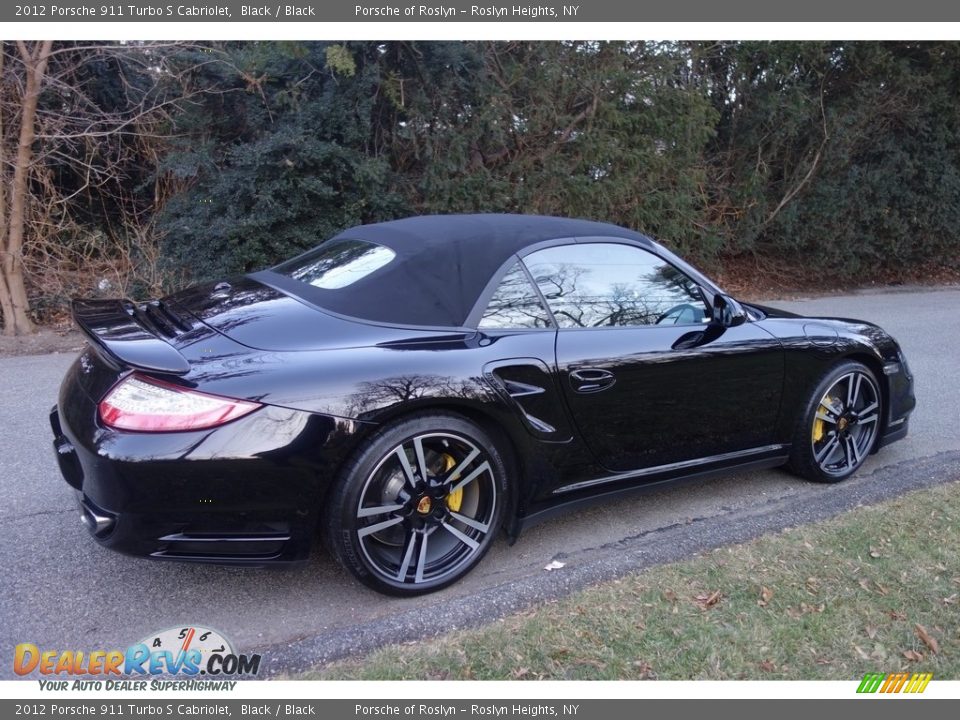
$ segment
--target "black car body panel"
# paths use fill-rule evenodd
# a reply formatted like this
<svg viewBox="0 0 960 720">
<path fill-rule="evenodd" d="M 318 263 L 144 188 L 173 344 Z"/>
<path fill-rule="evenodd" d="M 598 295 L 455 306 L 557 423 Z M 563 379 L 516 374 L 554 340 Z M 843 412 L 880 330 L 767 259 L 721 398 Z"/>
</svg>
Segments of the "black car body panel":
<svg viewBox="0 0 960 720">
<path fill-rule="evenodd" d="M 316 294 L 291 292 L 292 282 L 271 271 L 191 288 L 152 304 L 136 306 L 128 301 L 80 301 L 73 306 L 76 320 L 91 342 L 66 375 L 51 422 L 62 473 L 78 494 L 86 522 L 99 542 L 118 551 L 161 558 L 255 564 L 302 561 L 310 550 L 327 491 L 360 446 L 379 428 L 418 411 L 453 411 L 489 429 L 507 451 L 513 478 L 507 529 L 510 534 L 563 508 L 680 479 L 784 463 L 789 453 L 798 408 L 828 369 L 846 357 L 865 363 L 879 379 L 885 408 L 874 450 L 905 435 L 914 402 L 912 377 L 896 342 L 877 326 L 862 321 L 803 317 L 756 305 L 748 322 L 727 328 L 719 324 L 565 329 L 494 329 L 479 327 L 477 320 L 507 269 L 527 253 L 552 244 L 586 241 L 569 232 L 587 226 L 590 238 L 635 245 L 655 254 L 696 282 L 708 305 L 720 291 L 714 283 L 649 239 L 613 226 L 526 218 L 521 225 L 538 229 L 525 244 L 519 234 L 497 260 L 492 276 L 480 284 L 472 308 L 460 303 L 451 324 L 404 326 L 316 306 Z M 261 409 L 215 428 L 185 432 L 127 432 L 106 426 L 97 407 L 111 388 L 133 372 L 208 394 L 260 403 Z M 387 236 L 407 220 L 364 229 L 360 235 Z M 451 216 L 438 221 L 446 231 L 475 221 Z M 431 222 L 420 217 L 411 227 L 422 234 Z M 483 227 L 496 226 L 498 216 L 482 216 Z"/>
<path fill-rule="evenodd" d="M 162 338 L 160 328 L 172 327 L 172 332 L 182 332 L 188 329 L 179 318 L 175 318 L 158 302 L 138 306 L 131 302 L 123 300 L 75 300 L 72 306 L 73 316 L 80 329 L 118 366 L 128 365 L 160 373 L 184 374 L 191 369 L 187 360 Z M 147 319 L 151 316 L 164 318 L 165 325 Z"/>
</svg>

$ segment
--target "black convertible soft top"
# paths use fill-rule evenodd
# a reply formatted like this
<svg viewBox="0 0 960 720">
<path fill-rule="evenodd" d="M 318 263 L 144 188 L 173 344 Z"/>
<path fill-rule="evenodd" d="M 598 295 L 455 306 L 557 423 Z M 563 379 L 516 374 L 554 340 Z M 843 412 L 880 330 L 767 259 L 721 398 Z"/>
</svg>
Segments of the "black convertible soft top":
<svg viewBox="0 0 960 720">
<path fill-rule="evenodd" d="M 511 257 L 529 246 L 542 241 L 565 238 L 606 237 L 627 239 L 647 244 L 651 240 L 642 234 L 607 223 L 545 216 L 498 214 L 420 216 L 350 228 L 321 244 L 344 240 L 362 240 L 387 247 L 397 255 L 391 262 L 345 287 L 325 289 L 292 279 L 271 269 L 253 276 L 332 312 L 374 322 L 444 327 L 461 327 L 493 274 Z"/>
</svg>

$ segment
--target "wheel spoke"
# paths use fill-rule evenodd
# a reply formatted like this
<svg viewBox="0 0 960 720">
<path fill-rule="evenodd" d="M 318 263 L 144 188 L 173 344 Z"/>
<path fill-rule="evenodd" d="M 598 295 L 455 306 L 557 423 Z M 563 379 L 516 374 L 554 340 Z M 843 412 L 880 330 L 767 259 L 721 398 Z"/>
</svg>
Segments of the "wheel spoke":
<svg viewBox="0 0 960 720">
<path fill-rule="evenodd" d="M 407 573 L 413 556 L 414 549 L 416 545 L 417 533 L 411 531 L 409 538 L 403 560 L 397 576 L 397 580 L 403 582 L 406 578 Z"/>
<path fill-rule="evenodd" d="M 396 505 L 388 505 L 362 508 L 358 511 L 357 516 L 359 518 L 370 517 L 399 511 L 403 509 L 403 505 L 398 504 Z"/>
<path fill-rule="evenodd" d="M 840 447 L 842 451 L 843 457 L 845 464 L 848 468 L 852 468 L 853 465 L 848 444 L 846 441 L 840 441 Z"/>
<path fill-rule="evenodd" d="M 416 485 L 416 481 L 413 472 L 413 470 L 410 465 L 404 448 L 401 446 L 395 450 L 395 454 L 397 457 L 403 470 L 403 472 L 410 487 L 415 489 Z"/>
<path fill-rule="evenodd" d="M 489 529 L 489 524 L 484 524 L 474 519 L 458 513 L 450 511 L 450 515 L 457 520 L 474 529 L 483 533 L 487 533 Z"/>
<path fill-rule="evenodd" d="M 815 417 L 820 420 L 827 422 L 833 425 L 837 425 L 837 420 L 836 418 L 824 413 L 817 413 Z"/>
<path fill-rule="evenodd" d="M 473 550 L 475 550 L 479 547 L 479 543 L 463 533 L 445 521 L 440 524 L 449 532 L 462 542 L 468 546 Z"/>
<path fill-rule="evenodd" d="M 848 381 L 847 408 L 852 410 L 855 406 L 855 404 L 859 397 L 859 392 L 862 379 L 862 375 L 859 373 L 853 373 Z"/>
<path fill-rule="evenodd" d="M 847 455 L 848 461 L 848 465 L 852 466 L 860 464 L 862 457 L 860 454 L 856 439 L 851 436 L 847 436 L 846 440 L 846 444 L 849 448 L 849 454 Z M 851 455 L 853 460 L 853 464 L 850 463 Z"/>
<path fill-rule="evenodd" d="M 476 468 L 464 478 L 451 488 L 449 492 L 453 493 L 467 485 L 483 473 L 489 471 L 490 467 L 488 462 L 484 461 L 481 465 Z"/>
<path fill-rule="evenodd" d="M 375 533 L 392 526 L 403 522 L 403 517 L 394 517 L 379 523 L 361 528 L 357 531 L 359 537 L 365 537 L 370 534 Z"/>
<path fill-rule="evenodd" d="M 825 400 L 821 400 L 820 406 L 826 410 L 829 417 L 823 419 L 827 419 L 831 422 L 834 422 L 838 415 L 835 409 L 829 404 Z"/>
<path fill-rule="evenodd" d="M 422 536 L 415 577 L 415 583 L 422 583 L 424 574 L 428 541 L 429 536 L 425 533 Z"/>
<path fill-rule="evenodd" d="M 480 454 L 480 450 L 474 447 L 467 456 L 448 473 L 447 478 L 448 482 L 452 481 L 458 477 L 467 466 Z"/>
<path fill-rule="evenodd" d="M 423 447 L 422 438 L 418 436 L 413 440 L 416 459 L 417 459 L 419 473 L 422 481 L 426 481 L 428 474 Z"/>
<path fill-rule="evenodd" d="M 834 434 L 823 448 L 815 454 L 815 459 L 817 463 L 823 465 L 824 463 L 836 448 L 839 443 L 839 437 Z"/>
<path fill-rule="evenodd" d="M 857 420 L 858 424 L 863 425 L 878 421 L 878 415 L 875 411 L 879 408 L 879 403 L 876 401 L 875 401 L 860 411 L 859 416 Z"/>
</svg>

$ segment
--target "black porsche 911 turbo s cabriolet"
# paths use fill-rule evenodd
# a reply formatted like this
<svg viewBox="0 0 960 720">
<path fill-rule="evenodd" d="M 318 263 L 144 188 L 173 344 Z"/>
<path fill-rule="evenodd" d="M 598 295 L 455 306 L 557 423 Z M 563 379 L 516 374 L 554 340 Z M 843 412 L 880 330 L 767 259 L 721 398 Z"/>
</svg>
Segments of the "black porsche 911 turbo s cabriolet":
<svg viewBox="0 0 960 720">
<path fill-rule="evenodd" d="M 477 564 L 501 527 L 514 539 L 523 527 L 562 509 L 675 480 L 785 464 L 810 481 L 836 482 L 854 473 L 870 453 L 905 436 L 915 403 L 911 373 L 898 343 L 879 327 L 858 320 L 810 318 L 736 301 L 680 258 L 642 234 L 607 224 L 558 217 L 491 215 L 417 217 L 351 228 L 277 267 L 222 282 L 201 285 L 144 305 L 122 300 L 75 300 L 73 315 L 90 342 L 64 380 L 51 420 L 61 471 L 78 496 L 82 521 L 100 544 L 126 553 L 175 560 L 262 565 L 306 560 L 319 527 L 332 554 L 361 581 L 384 593 L 415 595 L 456 581 Z"/>
</svg>

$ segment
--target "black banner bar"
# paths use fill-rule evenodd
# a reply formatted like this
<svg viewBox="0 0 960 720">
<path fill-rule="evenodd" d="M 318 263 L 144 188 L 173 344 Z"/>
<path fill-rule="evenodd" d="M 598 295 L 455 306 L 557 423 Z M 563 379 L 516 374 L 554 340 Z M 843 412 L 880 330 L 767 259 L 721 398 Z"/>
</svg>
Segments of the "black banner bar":
<svg viewBox="0 0 960 720">
<path fill-rule="evenodd" d="M 872 720 L 900 720 L 907 715 L 913 720 L 939 719 L 957 716 L 960 700 L 922 699 L 877 697 L 843 700 L 704 699 L 590 700 L 530 700 L 450 699 L 412 700 L 198 699 L 187 698 L 147 700 L 131 700 L 116 698 L 81 700 L 0 700 L 0 718 L 36 717 L 51 718 L 169 718 L 178 717 L 229 718 L 268 718 L 288 720 L 314 718 L 332 720 L 537 720 L 558 718 L 568 720 L 635 720 L 639 717 L 667 717 L 677 714 L 702 713 L 701 717 L 776 718 L 780 720 L 806 720 L 843 713 L 847 717 L 868 717 Z M 851 695 L 856 690 L 851 682 Z"/>
<path fill-rule="evenodd" d="M 422 2 L 386 0 L 291 0 L 279 1 L 198 0 L 168 3 L 163 0 L 104 1 L 90 0 L 58 0 L 54 2 L 0 4 L 0 22 L 298 22 L 684 22 L 694 20 L 704 22 L 960 22 L 960 3 L 945 3 L 940 0 L 917 0 L 907 3 L 890 0 L 874 0 L 869 4 L 823 0 L 808 0 L 802 3 L 773 3 L 768 0 L 688 0 L 682 3 L 659 0 L 629 4 L 619 0 L 566 0 L 560 3 L 545 1 L 539 3 L 486 0 L 467 2 L 460 0 L 426 0 Z"/>
</svg>

